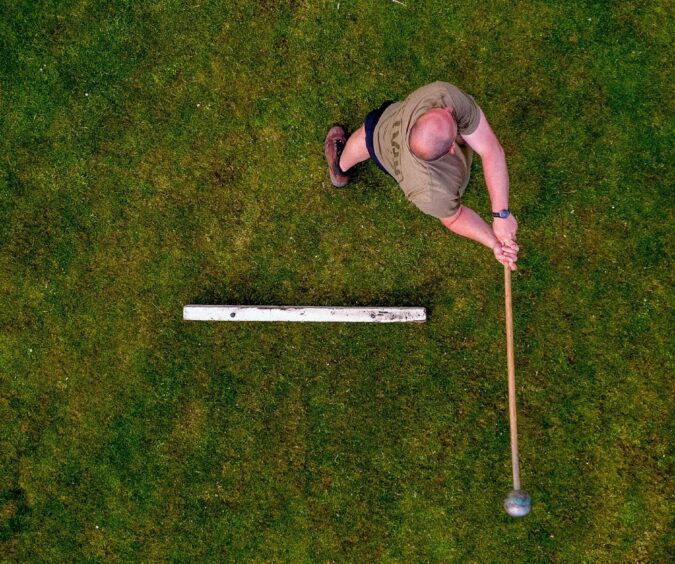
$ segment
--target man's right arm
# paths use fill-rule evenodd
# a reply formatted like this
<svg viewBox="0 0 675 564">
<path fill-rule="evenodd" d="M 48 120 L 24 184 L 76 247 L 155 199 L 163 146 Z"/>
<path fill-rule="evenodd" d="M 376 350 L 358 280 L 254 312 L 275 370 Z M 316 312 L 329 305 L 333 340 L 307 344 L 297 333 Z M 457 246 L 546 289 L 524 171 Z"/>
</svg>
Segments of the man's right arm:
<svg viewBox="0 0 675 564">
<path fill-rule="evenodd" d="M 470 134 L 464 136 L 464 140 L 481 157 L 484 175 L 490 198 L 493 212 L 509 208 L 509 177 L 503 148 L 491 128 L 482 110 L 479 107 L 480 119 L 477 129 Z M 494 231 L 499 241 L 508 246 L 515 244 L 518 225 L 512 214 L 504 219 L 496 219 L 493 224 Z"/>
</svg>

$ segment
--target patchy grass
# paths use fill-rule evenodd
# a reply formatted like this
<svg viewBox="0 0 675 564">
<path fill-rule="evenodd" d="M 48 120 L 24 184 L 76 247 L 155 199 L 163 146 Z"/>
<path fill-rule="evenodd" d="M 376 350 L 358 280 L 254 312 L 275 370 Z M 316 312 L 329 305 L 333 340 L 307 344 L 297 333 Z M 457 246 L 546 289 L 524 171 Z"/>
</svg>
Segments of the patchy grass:
<svg viewBox="0 0 675 564">
<path fill-rule="evenodd" d="M 122 559 L 337 561 L 665 561 L 670 552 L 672 449 L 672 219 L 672 91 L 668 3 L 619 2 L 450 4 L 446 2 L 257 2 L 5 2 L 0 11 L 0 296 L 0 541 L 4 557 L 15 560 Z M 476 97 L 508 152 L 513 206 L 521 224 L 522 263 L 514 282 L 522 478 L 534 501 L 530 517 L 512 522 L 500 508 L 510 485 L 501 270 L 484 249 L 446 233 L 438 223 L 412 209 L 395 186 L 371 164 L 363 165 L 348 191 L 330 190 L 322 154 L 324 132 L 335 120 L 355 129 L 371 108 L 435 79 L 454 81 Z M 428 324 L 412 327 L 185 324 L 180 315 L 184 303 L 423 305 L 431 310 Z M 465 202 L 485 215 L 490 211 L 478 161 Z"/>
</svg>

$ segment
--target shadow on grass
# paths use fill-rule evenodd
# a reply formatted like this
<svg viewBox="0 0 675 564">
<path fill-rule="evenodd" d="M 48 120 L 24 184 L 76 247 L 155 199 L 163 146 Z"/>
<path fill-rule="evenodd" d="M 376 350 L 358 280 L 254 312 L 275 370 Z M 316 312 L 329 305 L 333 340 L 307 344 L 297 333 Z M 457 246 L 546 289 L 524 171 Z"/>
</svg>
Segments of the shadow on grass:
<svg viewBox="0 0 675 564">
<path fill-rule="evenodd" d="M 430 318 L 433 314 L 434 307 L 440 305 L 446 306 L 452 304 L 453 299 L 441 294 L 440 280 L 432 279 L 414 287 L 402 288 L 387 292 L 371 293 L 367 288 L 353 287 L 332 296 L 322 295 L 317 299 L 315 290 L 299 287 L 294 293 L 301 296 L 306 296 L 306 299 L 288 299 L 288 293 L 281 288 L 277 291 L 269 286 L 256 285 L 254 281 L 241 280 L 236 284 L 215 281 L 202 291 L 194 295 L 190 304 L 209 305 L 248 305 L 253 306 L 276 305 L 282 306 L 365 307 L 425 307 Z"/>
</svg>

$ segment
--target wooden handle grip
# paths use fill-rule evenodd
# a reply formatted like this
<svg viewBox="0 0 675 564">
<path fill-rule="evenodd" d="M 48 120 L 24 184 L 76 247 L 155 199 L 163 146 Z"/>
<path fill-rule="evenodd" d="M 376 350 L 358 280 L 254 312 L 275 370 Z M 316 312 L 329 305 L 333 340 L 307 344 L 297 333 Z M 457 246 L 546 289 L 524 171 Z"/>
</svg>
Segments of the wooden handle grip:
<svg viewBox="0 0 675 564">
<path fill-rule="evenodd" d="M 511 284 L 511 270 L 508 265 L 504 265 L 504 272 L 505 294 L 505 309 L 507 352 L 508 386 L 509 412 L 511 447 L 513 478 L 513 484 L 514 490 L 520 490 L 517 425 L 516 395 L 515 380 L 515 366 L 513 336 L 512 299 Z"/>
</svg>

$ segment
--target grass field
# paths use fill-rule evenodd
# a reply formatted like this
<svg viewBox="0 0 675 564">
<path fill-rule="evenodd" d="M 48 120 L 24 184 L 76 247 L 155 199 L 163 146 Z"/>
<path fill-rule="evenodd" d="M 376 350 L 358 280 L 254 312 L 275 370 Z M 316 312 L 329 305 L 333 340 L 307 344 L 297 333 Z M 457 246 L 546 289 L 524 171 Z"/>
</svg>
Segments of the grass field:
<svg viewBox="0 0 675 564">
<path fill-rule="evenodd" d="M 664 562 L 673 558 L 673 262 L 673 126 L 672 4 L 664 0 L 572 2 L 318 1 L 4 1 L 0 5 L 0 556 L 7 561 L 111 561 L 120 560 L 340 562 Z M 510 485 L 502 272 L 488 250 L 452 234 L 408 204 L 400 190 L 371 163 L 361 165 L 349 190 L 332 190 L 321 151 L 326 129 L 336 121 L 355 129 L 369 110 L 433 80 L 451 81 L 476 97 L 506 150 L 511 178 L 511 208 L 520 220 L 521 268 L 513 278 L 522 481 L 534 499 L 531 516 L 515 522 L 500 507 Z M 426 306 L 431 316 L 427 324 L 408 326 L 186 323 L 180 317 L 183 303 Z M 488 218 L 490 209 L 478 158 L 464 202 Z"/>
</svg>

